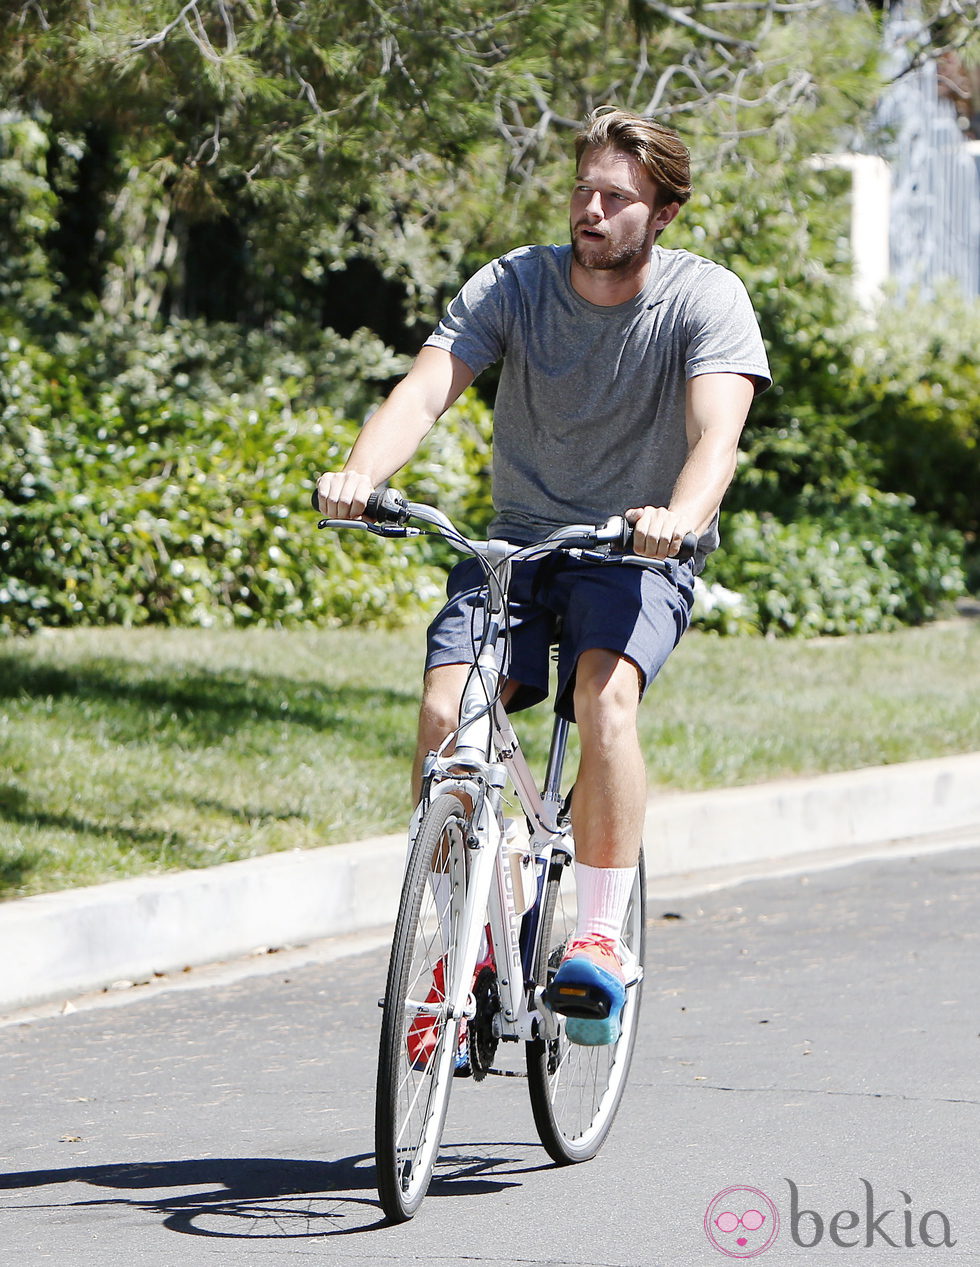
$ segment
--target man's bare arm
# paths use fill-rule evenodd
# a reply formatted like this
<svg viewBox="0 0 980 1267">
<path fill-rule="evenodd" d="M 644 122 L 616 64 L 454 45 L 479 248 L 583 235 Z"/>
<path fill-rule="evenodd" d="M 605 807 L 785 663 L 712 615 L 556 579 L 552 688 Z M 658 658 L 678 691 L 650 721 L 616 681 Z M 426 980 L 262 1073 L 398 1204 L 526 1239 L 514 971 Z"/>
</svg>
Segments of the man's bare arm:
<svg viewBox="0 0 980 1267">
<path fill-rule="evenodd" d="M 677 480 L 668 507 L 630 508 L 626 516 L 634 525 L 636 553 L 662 559 L 676 554 L 686 532 L 701 534 L 712 520 L 735 473 L 738 443 L 754 394 L 753 379 L 737 373 L 713 373 L 694 377 L 687 384 L 687 414 L 688 456 Z"/>
<path fill-rule="evenodd" d="M 473 381 L 474 375 L 465 363 L 448 351 L 426 346 L 419 354 L 410 370 L 365 424 L 342 470 L 321 475 L 317 485 L 321 511 L 330 518 L 358 518 L 363 513 L 369 494 L 409 461 L 435 422 L 458 398 Z"/>
</svg>

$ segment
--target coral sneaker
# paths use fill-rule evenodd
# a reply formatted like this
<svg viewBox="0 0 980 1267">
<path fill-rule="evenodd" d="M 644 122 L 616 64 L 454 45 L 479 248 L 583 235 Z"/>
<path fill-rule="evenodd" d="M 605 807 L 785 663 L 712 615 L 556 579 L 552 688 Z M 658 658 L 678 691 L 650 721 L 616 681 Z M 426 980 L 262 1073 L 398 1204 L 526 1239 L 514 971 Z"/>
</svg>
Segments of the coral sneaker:
<svg viewBox="0 0 980 1267">
<path fill-rule="evenodd" d="M 420 1011 L 412 1021 L 406 1034 L 406 1043 L 409 1059 L 414 1069 L 424 1070 L 431 1059 L 436 1043 L 437 1026 L 433 1017 L 427 1013 Z M 471 1073 L 469 1050 L 469 1036 L 466 1021 L 460 1021 L 454 1065 L 454 1076 L 465 1077 Z M 433 982 L 423 1003 L 430 1005 L 443 1002 L 445 998 L 445 958 L 441 957 L 437 962 L 433 971 Z M 491 945 L 488 925 L 485 931 L 486 950 L 475 968 L 474 981 L 485 967 L 494 966 L 494 957 Z"/>
<path fill-rule="evenodd" d="M 437 1029 L 435 1018 L 425 1012 L 420 1011 L 413 1020 L 406 1035 L 406 1044 L 410 1061 L 414 1069 L 424 1071 L 432 1057 L 436 1043 Z M 424 1001 L 428 1005 L 444 1002 L 445 997 L 445 977 L 444 959 L 439 959 L 433 971 L 433 981 Z M 460 1026 L 457 1041 L 457 1049 L 454 1065 L 454 1073 L 458 1076 L 465 1076 L 469 1071 L 469 1060 L 467 1030 L 464 1022 Z"/>
<path fill-rule="evenodd" d="M 623 965 L 615 940 L 605 935 L 593 934 L 569 942 L 554 978 L 543 994 L 545 1002 L 551 1010 L 566 1017 L 565 1033 L 570 1042 L 587 1046 L 600 1046 L 617 1042 L 621 1031 L 621 1016 L 626 998 L 626 983 Z"/>
</svg>

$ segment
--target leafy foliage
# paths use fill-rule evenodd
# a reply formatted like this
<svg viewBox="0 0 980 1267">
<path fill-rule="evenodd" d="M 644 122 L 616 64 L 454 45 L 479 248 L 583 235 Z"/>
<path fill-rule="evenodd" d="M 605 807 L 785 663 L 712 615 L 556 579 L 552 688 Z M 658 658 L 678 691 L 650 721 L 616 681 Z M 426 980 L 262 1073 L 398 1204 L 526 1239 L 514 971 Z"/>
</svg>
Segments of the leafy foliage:
<svg viewBox="0 0 980 1267">
<path fill-rule="evenodd" d="M 956 529 L 976 539 L 978 475 L 977 307 L 898 305 L 873 326 L 849 301 L 846 176 L 813 158 L 852 142 L 880 86 L 878 18 L 831 3 L 670 5 L 658 0 L 545 0 L 529 7 L 510 0 L 401 0 L 384 6 L 347 0 L 112 0 L 30 0 L 0 15 L 0 380 L 0 627 L 15 629 L 82 621 L 229 623 L 396 619 L 434 596 L 445 556 L 430 544 L 392 551 L 362 537 L 313 538 L 302 477 L 343 459 L 360 420 L 404 363 L 390 348 L 408 351 L 465 272 L 518 242 L 564 237 L 571 134 L 589 108 L 611 101 L 657 115 L 680 130 L 694 152 L 696 193 L 666 241 L 725 262 L 745 279 L 759 312 L 777 383 L 754 407 L 715 577 L 756 605 L 724 621 L 772 632 L 853 629 L 924 618 L 961 584 Z M 400 479 L 478 529 L 488 521 L 489 409 L 471 394 Z M 964 50 L 975 36 L 955 5 L 929 0 L 924 10 L 935 47 Z"/>
<path fill-rule="evenodd" d="M 706 224 L 713 250 L 736 256 L 736 242 L 755 238 L 751 213 L 766 187 L 783 183 L 772 156 L 789 171 L 814 137 L 833 147 L 875 93 L 876 23 L 866 14 L 847 17 L 829 0 L 801 12 L 776 5 L 733 5 L 699 21 L 698 6 L 670 8 L 647 0 L 544 0 L 529 7 L 510 0 L 402 0 L 385 6 L 346 0 L 187 0 L 119 0 L 100 6 L 83 0 L 38 0 L 8 11 L 0 42 L 0 82 L 9 103 L 43 131 L 60 232 L 51 244 L 73 304 L 85 292 L 108 312 L 148 317 L 216 312 L 259 325 L 282 311 L 316 320 L 339 274 L 360 259 L 401 288 L 407 319 L 430 318 L 472 265 L 521 242 L 563 234 L 570 136 L 588 110 L 610 101 L 655 114 L 679 128 L 695 149 L 701 186 L 714 198 L 736 170 L 755 194 L 746 207 L 729 198 L 725 232 Z"/>
<path fill-rule="evenodd" d="M 55 226 L 56 199 L 48 181 L 46 170 L 48 139 L 44 131 L 33 119 L 22 117 L 0 118 L 0 245 L 0 306 L 14 306 L 25 316 L 42 312 L 51 301 L 55 289 L 45 240 Z"/>
<path fill-rule="evenodd" d="M 746 632 L 793 636 L 838 635 L 881 631 L 934 618 L 963 592 L 962 536 L 913 511 L 909 499 L 877 495 L 838 509 L 834 517 L 803 517 L 788 523 L 749 511 L 736 512 L 725 519 L 725 548 L 711 559 L 710 576 L 742 599 L 735 608 L 721 605 L 706 613 L 699 624 L 725 633 Z"/>
<path fill-rule="evenodd" d="M 190 325 L 162 332 L 155 349 L 142 334 L 145 355 L 110 381 L 99 372 L 106 359 L 127 361 L 119 342 L 100 348 L 88 342 L 60 356 L 9 336 L 0 342 L 0 628 L 12 631 L 76 623 L 229 625 L 398 621 L 431 605 L 442 589 L 442 573 L 431 545 L 393 549 L 358 533 L 317 535 L 308 497 L 317 472 L 344 459 L 358 428 L 333 409 L 305 403 L 314 391 L 315 374 L 267 375 L 256 384 L 235 383 L 222 344 Z M 421 452 L 405 476 L 460 518 L 479 503 L 466 472 L 486 463 L 488 411 L 476 401 L 456 407 L 454 454 Z M 352 361 L 360 349 L 334 347 L 335 358 Z M 193 375 L 187 369 L 192 350 L 198 358 Z"/>
<path fill-rule="evenodd" d="M 917 507 L 961 528 L 976 540 L 980 527 L 980 368 L 976 352 L 980 342 L 980 303 L 966 301 L 953 290 L 937 301 L 892 302 L 880 315 L 873 336 L 866 332 L 856 341 L 850 366 L 856 431 L 873 456 L 869 464 L 880 487 L 911 494 Z"/>
<path fill-rule="evenodd" d="M 321 336 L 318 356 L 305 359 L 257 335 L 235 348 L 234 335 L 188 323 L 158 331 L 155 342 L 142 330 L 130 346 L 119 330 L 95 324 L 84 339 L 61 338 L 52 351 L 10 335 L 0 341 L 0 628 L 10 631 L 79 623 L 230 625 L 397 622 L 432 606 L 441 592 L 446 552 L 428 541 L 393 548 L 356 533 L 316 535 L 308 495 L 317 471 L 343 460 L 358 430 L 339 410 L 311 402 L 332 392 L 348 405 L 355 401 L 345 368 L 372 352 L 366 338 L 355 347 Z M 928 619 L 962 590 L 962 537 L 911 508 L 910 499 L 866 492 L 828 510 L 828 490 L 797 501 L 798 515 L 787 523 L 746 509 L 726 516 L 724 550 L 713 558 L 709 577 L 741 595 L 740 609 L 717 608 L 702 623 L 717 630 L 802 634 L 868 631 Z M 490 409 L 471 391 L 400 478 L 415 498 L 435 501 L 476 533 L 489 521 Z M 391 364 L 375 346 L 377 373 L 388 373 Z M 268 372 L 254 379 L 256 362 Z"/>
</svg>

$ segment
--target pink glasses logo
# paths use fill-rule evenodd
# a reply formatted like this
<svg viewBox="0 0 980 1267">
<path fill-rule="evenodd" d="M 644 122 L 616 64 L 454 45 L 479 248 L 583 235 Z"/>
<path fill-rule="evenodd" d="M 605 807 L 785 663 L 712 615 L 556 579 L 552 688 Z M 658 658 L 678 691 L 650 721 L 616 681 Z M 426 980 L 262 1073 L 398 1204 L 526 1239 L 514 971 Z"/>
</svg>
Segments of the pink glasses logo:
<svg viewBox="0 0 980 1267">
<path fill-rule="evenodd" d="M 720 1191 L 711 1201 L 705 1213 L 704 1226 L 708 1239 L 715 1248 L 732 1258 L 745 1259 L 755 1257 L 771 1247 L 779 1233 L 779 1214 L 772 1200 L 758 1189 L 749 1186 L 735 1185 Z"/>
</svg>

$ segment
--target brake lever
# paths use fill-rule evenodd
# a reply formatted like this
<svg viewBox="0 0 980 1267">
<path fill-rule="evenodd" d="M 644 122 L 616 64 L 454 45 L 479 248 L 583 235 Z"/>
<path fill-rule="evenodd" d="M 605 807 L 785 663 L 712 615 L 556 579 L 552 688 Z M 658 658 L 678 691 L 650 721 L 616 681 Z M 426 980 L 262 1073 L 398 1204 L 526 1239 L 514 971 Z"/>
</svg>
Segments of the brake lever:
<svg viewBox="0 0 980 1267">
<path fill-rule="evenodd" d="M 672 557 L 667 559 L 658 559 L 633 553 L 615 554 L 615 562 L 644 567 L 650 570 L 659 571 L 666 574 L 670 572 L 670 564 L 677 561 Z"/>
<path fill-rule="evenodd" d="M 317 524 L 317 529 L 334 528 L 357 528 L 383 538 L 404 538 L 425 535 L 424 530 L 413 526 L 384 524 L 359 520 L 335 519 L 323 518 Z"/>
<path fill-rule="evenodd" d="M 574 548 L 566 551 L 567 555 L 573 559 L 601 563 L 612 563 L 643 567 L 648 570 L 669 574 L 672 560 L 663 560 L 631 553 L 621 553 L 608 546 L 597 550 Z"/>
</svg>

